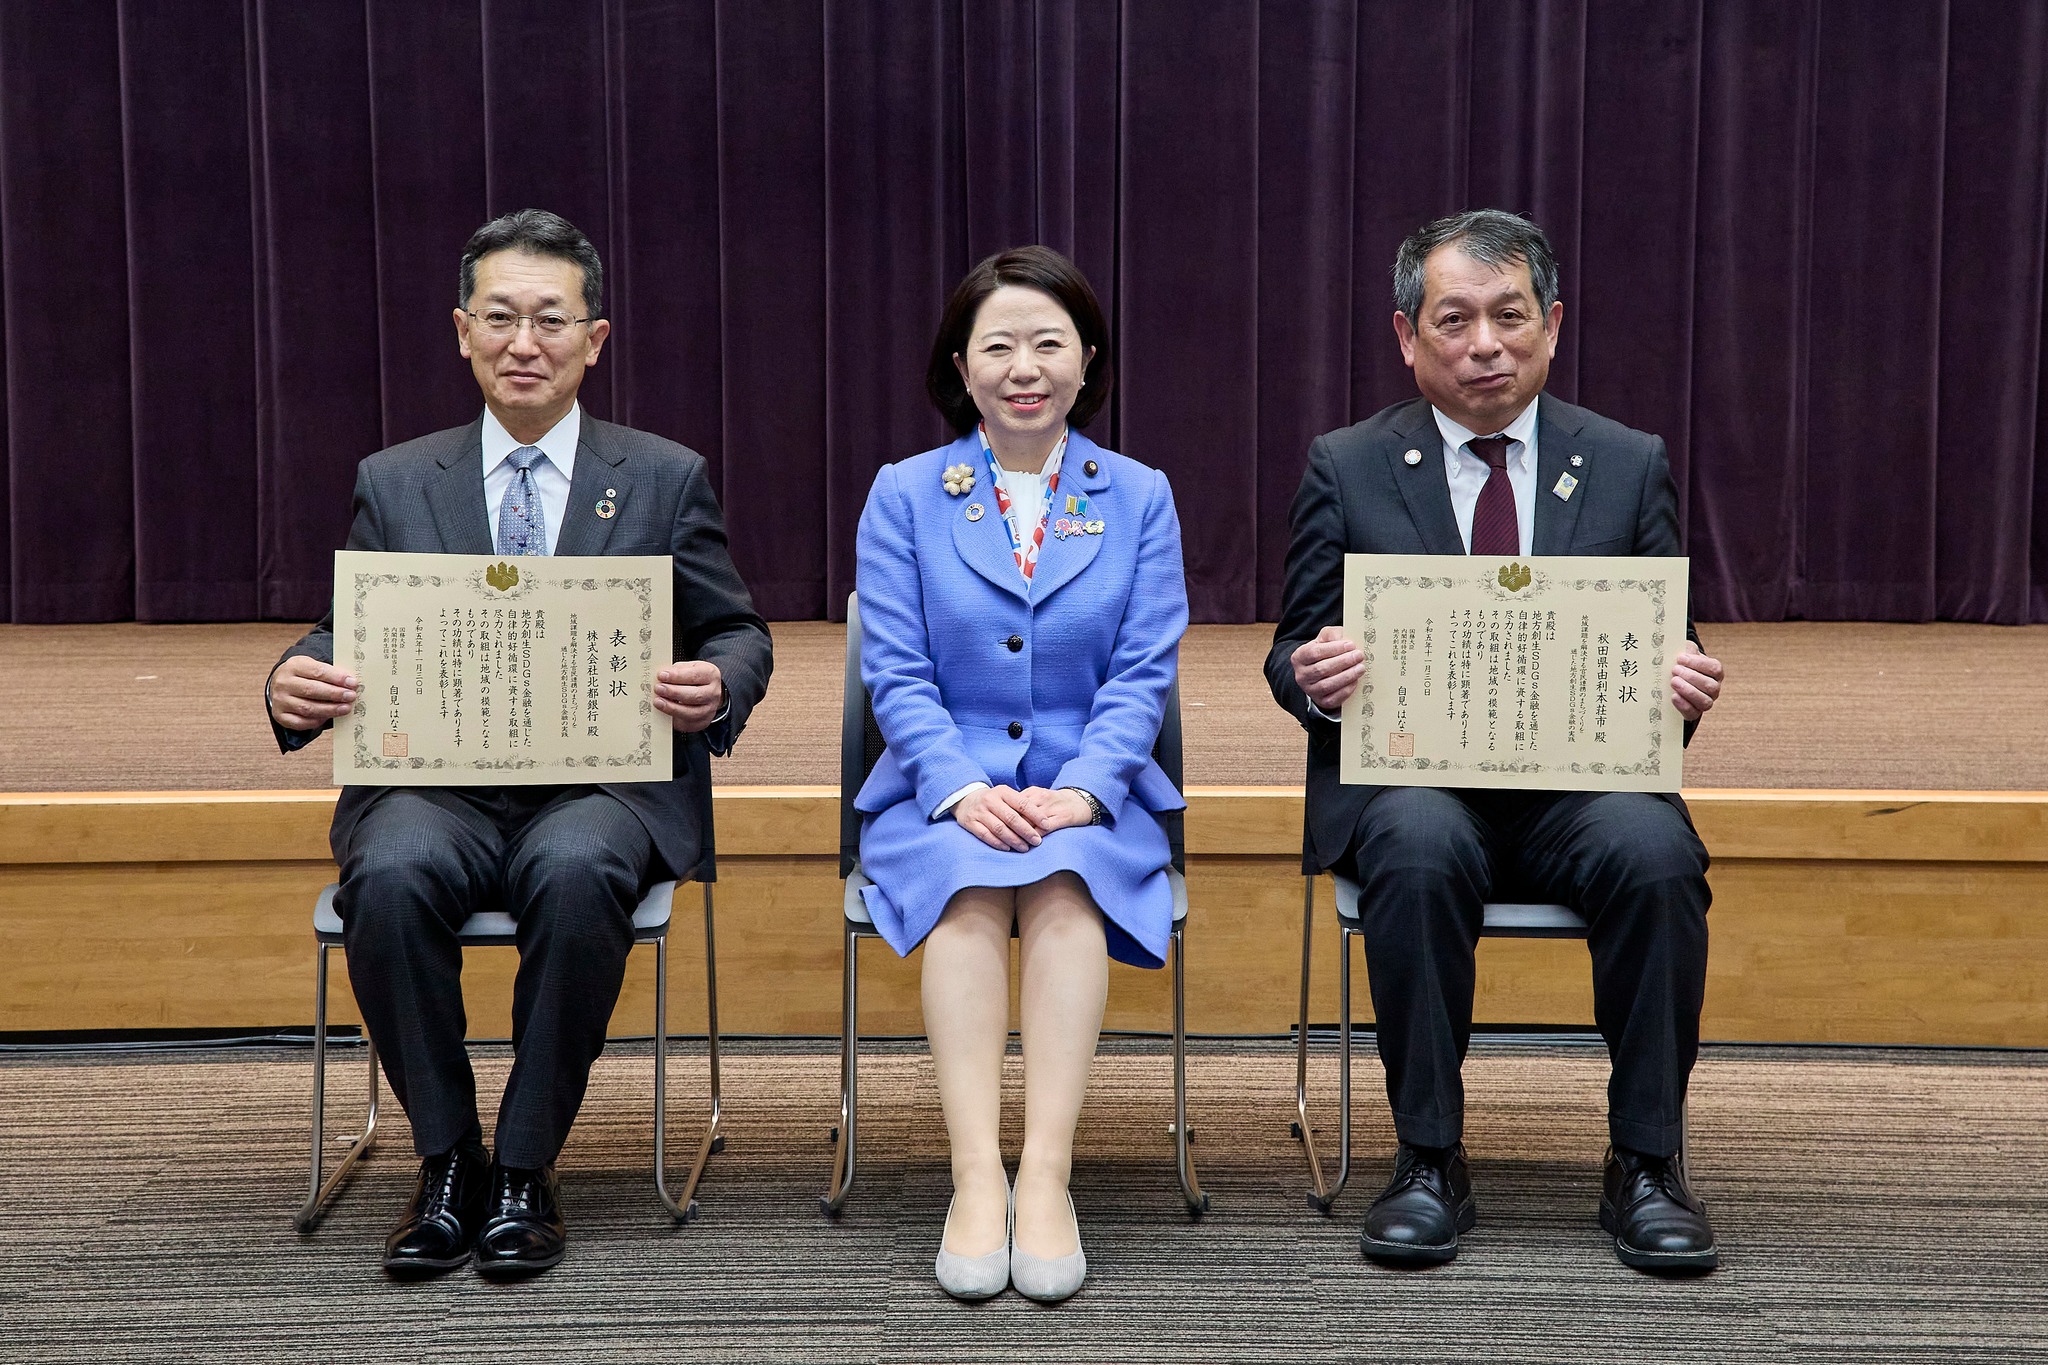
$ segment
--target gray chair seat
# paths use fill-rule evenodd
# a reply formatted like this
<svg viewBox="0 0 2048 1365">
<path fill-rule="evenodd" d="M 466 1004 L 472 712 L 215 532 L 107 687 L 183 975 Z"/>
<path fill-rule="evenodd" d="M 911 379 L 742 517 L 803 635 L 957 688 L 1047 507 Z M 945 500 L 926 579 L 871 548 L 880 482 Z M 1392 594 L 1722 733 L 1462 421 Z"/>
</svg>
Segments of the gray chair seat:
<svg viewBox="0 0 2048 1365">
<path fill-rule="evenodd" d="M 1584 938 L 1588 932 L 1585 919 L 1566 905 L 1557 904 L 1505 902 L 1485 904 L 1482 931 L 1483 936 L 1538 938 Z M 1349 932 L 1360 932 L 1358 905 L 1361 892 L 1358 884 L 1352 879 L 1333 873 L 1337 914 L 1342 928 Z"/>
<path fill-rule="evenodd" d="M 635 942 L 651 942 L 665 934 L 669 928 L 676 882 L 668 880 L 655 883 L 644 894 L 632 916 Z M 514 946 L 516 942 L 516 921 L 507 913 L 491 911 L 472 914 L 461 926 L 457 936 L 465 946 Z M 337 946 L 343 944 L 343 924 L 334 904 L 339 884 L 329 883 L 319 892 L 314 911 L 314 929 L 318 943 Z"/>
</svg>

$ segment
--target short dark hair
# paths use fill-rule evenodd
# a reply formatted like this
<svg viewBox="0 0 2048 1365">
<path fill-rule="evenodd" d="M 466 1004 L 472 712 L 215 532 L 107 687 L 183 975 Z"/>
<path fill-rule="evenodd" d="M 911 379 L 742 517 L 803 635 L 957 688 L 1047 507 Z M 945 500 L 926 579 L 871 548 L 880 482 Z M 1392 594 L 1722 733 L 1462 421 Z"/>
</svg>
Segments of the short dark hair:
<svg viewBox="0 0 2048 1365">
<path fill-rule="evenodd" d="M 1392 268 L 1396 309 L 1416 323 L 1424 295 L 1424 265 L 1428 256 L 1440 246 L 1455 242 L 1462 253 L 1472 259 L 1503 269 L 1516 264 L 1527 264 L 1539 308 L 1545 315 L 1560 295 L 1557 261 L 1542 230 L 1528 218 L 1497 209 L 1480 209 L 1440 218 L 1417 230 L 1402 242 Z"/>
<path fill-rule="evenodd" d="M 528 208 L 500 216 L 481 226 L 470 238 L 461 256 L 458 307 L 467 309 L 475 288 L 477 263 L 485 256 L 501 250 L 517 250 L 526 254 L 559 258 L 579 266 L 582 272 L 582 290 L 586 315 L 593 320 L 602 317 L 603 268 L 595 247 L 581 231 L 558 215 L 543 209 Z"/>
<path fill-rule="evenodd" d="M 1011 285 L 1035 289 L 1050 296 L 1068 312 L 1083 347 L 1095 351 L 1086 369 L 1087 380 L 1068 415 L 1070 425 L 1083 428 L 1099 412 L 1114 383 L 1114 367 L 1110 336 L 1098 299 L 1082 272 L 1062 253 L 1041 245 L 1028 245 L 993 254 L 975 265 L 954 289 L 945 307 L 931 353 L 926 382 L 930 399 L 957 433 L 966 434 L 982 419 L 952 359 L 965 349 L 980 307 L 1000 286 Z"/>
</svg>

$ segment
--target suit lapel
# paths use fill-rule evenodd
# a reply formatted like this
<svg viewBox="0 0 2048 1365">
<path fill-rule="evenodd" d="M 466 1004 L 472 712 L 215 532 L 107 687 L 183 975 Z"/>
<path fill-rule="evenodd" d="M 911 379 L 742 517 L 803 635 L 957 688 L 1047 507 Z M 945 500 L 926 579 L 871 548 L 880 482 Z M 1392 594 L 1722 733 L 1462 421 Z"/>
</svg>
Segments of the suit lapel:
<svg viewBox="0 0 2048 1365">
<path fill-rule="evenodd" d="M 1571 419 L 1556 401 L 1545 395 L 1539 397 L 1537 451 L 1538 455 L 1535 524 L 1531 552 L 1536 555 L 1569 555 L 1578 516 L 1585 501 L 1585 485 L 1593 474 L 1592 455 L 1578 441 L 1581 424 Z M 1555 491 L 1562 477 L 1569 475 L 1576 481 L 1570 498 L 1559 498 Z M 1583 462 L 1575 468 L 1571 462 L 1575 455 Z"/>
<path fill-rule="evenodd" d="M 613 529 L 626 509 L 633 491 L 623 455 L 586 411 L 582 419 L 576 458 L 567 504 L 555 548 L 556 555 L 603 555 Z M 600 518 L 596 511 L 601 500 L 612 503 L 613 516 Z"/>
<path fill-rule="evenodd" d="M 461 443 L 435 458 L 441 469 L 427 484 L 425 496 L 445 553 L 470 554 L 489 554 L 493 552 L 488 515 L 484 500 L 480 437 L 482 422 L 481 415 L 468 429 Z"/>
<path fill-rule="evenodd" d="M 1028 589 L 1016 565 L 986 462 L 979 449 L 979 441 L 972 433 L 954 443 L 945 456 L 946 467 L 966 463 L 976 472 L 973 487 L 963 496 L 942 495 L 948 504 L 954 542 L 963 560 L 992 584 L 1021 598 L 1028 596 Z M 970 512 L 980 509 L 970 521 Z"/>
<path fill-rule="evenodd" d="M 1140 528 L 1120 523 L 1100 502 L 1110 485 L 1109 467 L 1099 447 L 1077 432 L 1070 434 L 1061 469 L 1059 490 L 1053 494 L 1046 538 L 1039 552 L 1029 595 L 1035 605 L 1076 576 L 1092 561 L 1107 535 L 1135 535 Z M 1104 522 L 1101 534 L 1083 533 L 1062 538 L 1054 534 L 1052 524 L 1064 517 L 1067 497 L 1088 498 L 1088 515 L 1069 520 Z M 1085 472 L 1090 459 L 1096 460 L 1097 472 L 1092 477 Z"/>
<path fill-rule="evenodd" d="M 1404 416 L 1395 441 L 1384 446 L 1382 453 L 1428 554 L 1466 554 L 1450 498 L 1443 454 L 1443 438 L 1434 421 L 1428 401 L 1419 399 Z M 1405 458 L 1409 450 L 1417 451 L 1421 458 L 1412 466 Z"/>
</svg>

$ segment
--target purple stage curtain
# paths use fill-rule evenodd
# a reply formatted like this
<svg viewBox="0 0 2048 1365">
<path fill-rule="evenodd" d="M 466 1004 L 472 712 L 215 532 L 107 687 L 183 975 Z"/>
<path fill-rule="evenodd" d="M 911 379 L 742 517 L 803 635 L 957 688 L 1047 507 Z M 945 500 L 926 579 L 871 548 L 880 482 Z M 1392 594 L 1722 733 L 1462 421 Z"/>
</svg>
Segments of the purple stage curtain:
<svg viewBox="0 0 2048 1365">
<path fill-rule="evenodd" d="M 974 259 L 1037 240 L 1074 255 L 1111 311 L 1121 379 L 1096 437 L 1170 473 L 1179 498 L 1196 620 L 1269 620 L 1277 611 L 1289 505 L 1312 437 L 1414 394 L 1390 328 L 1389 263 L 1401 235 L 1440 213 L 1487 204 L 1529 213 L 1549 230 L 1564 266 L 1565 330 L 1551 389 L 1669 441 L 1704 619 L 2048 620 L 2048 330 L 2048 0 L 1911 0 L 1864 7 L 1791 0 L 489 0 L 306 5 L 297 0 L 88 0 L 0 5 L 0 621 L 307 619 L 323 610 L 357 459 L 383 445 L 472 419 L 480 401 L 451 329 L 459 247 L 486 216 L 533 204 L 557 209 L 592 235 L 606 261 L 613 341 L 584 390 L 588 410 L 685 441 L 710 459 L 738 563 L 771 619 L 840 617 L 853 574 L 853 526 L 875 468 L 945 437 L 921 389 L 926 349 L 946 292 Z"/>
</svg>

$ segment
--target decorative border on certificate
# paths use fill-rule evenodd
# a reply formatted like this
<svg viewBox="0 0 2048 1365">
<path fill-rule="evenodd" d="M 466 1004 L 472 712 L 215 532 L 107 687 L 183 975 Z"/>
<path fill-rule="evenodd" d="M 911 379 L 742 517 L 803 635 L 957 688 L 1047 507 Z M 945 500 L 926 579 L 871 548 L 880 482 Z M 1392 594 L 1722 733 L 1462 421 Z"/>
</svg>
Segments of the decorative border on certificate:
<svg viewBox="0 0 2048 1365">
<path fill-rule="evenodd" d="M 1682 720 L 1668 701 L 1673 615 L 1682 623 L 1688 561 L 1669 558 L 1557 557 L 1459 562 L 1446 556 L 1347 556 L 1345 626 L 1369 658 L 1366 678 L 1344 709 L 1343 780 L 1351 783 L 1608 790 L 1677 790 L 1682 756 Z"/>
<path fill-rule="evenodd" d="M 653 672 L 668 661 L 673 565 L 667 557 L 523 557 L 342 553 L 336 554 L 337 625 L 346 630 L 344 664 L 363 684 L 356 712 L 341 723 L 335 777 L 341 783 L 455 785 L 664 780 L 672 775 L 672 750 L 652 701 Z"/>
</svg>

